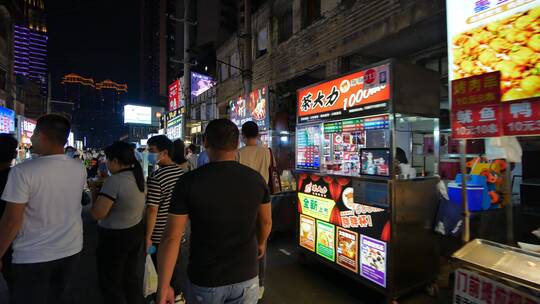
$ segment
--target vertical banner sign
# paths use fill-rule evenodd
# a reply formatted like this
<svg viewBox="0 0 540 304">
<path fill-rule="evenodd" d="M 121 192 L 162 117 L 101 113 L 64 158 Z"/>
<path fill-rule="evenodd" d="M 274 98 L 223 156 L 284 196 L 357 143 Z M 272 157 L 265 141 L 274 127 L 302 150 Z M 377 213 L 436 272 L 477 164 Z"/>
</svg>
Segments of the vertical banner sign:
<svg viewBox="0 0 540 304">
<path fill-rule="evenodd" d="M 360 272 L 361 276 L 383 287 L 386 287 L 386 272 L 387 247 L 385 242 L 362 235 L 360 236 L 360 255 L 361 259 L 360 266 Z"/>
<path fill-rule="evenodd" d="M 323 221 L 317 220 L 317 227 L 316 229 L 317 233 L 316 248 L 316 253 L 325 258 L 331 261 L 335 261 L 335 226 L 331 224 L 327 223 Z"/>
<path fill-rule="evenodd" d="M 502 135 L 501 112 L 499 107 L 500 99 L 500 89 L 499 91 L 500 76 L 500 72 L 493 72 L 452 81 L 452 115 L 451 113 L 453 138 L 474 138 L 497 137 Z"/>
<path fill-rule="evenodd" d="M 540 304 L 540 298 L 534 296 L 525 292 L 511 287 L 481 275 L 475 272 L 463 269 L 457 269 L 455 273 L 455 278 L 453 304 L 460 304 L 468 303 L 473 304 L 491 304 L 493 303 L 510 304 L 514 303 L 519 304 Z"/>
<path fill-rule="evenodd" d="M 176 79 L 173 83 L 169 85 L 168 89 L 169 93 L 169 99 L 168 97 L 169 103 L 169 111 L 173 111 L 180 108 L 184 106 L 184 97 L 182 93 L 182 87 L 183 83 L 181 82 L 183 78 L 179 79 Z"/>
<path fill-rule="evenodd" d="M 515 107 L 528 107 L 535 109 L 540 97 L 540 34 L 538 30 L 540 14 L 540 0 L 484 0 L 480 1 L 460 0 L 447 1 L 447 12 L 449 77 L 451 81 L 452 125 L 453 137 L 458 139 L 491 137 L 507 135 L 533 135 L 540 134 L 540 127 L 536 124 L 538 120 L 534 111 L 527 117 L 526 112 L 517 115 Z M 514 107 L 513 115 L 511 107 L 506 102 L 515 102 L 519 100 L 527 100 Z M 494 95 L 495 77 L 498 77 L 498 94 Z M 497 76 L 491 72 L 499 72 Z"/>
<path fill-rule="evenodd" d="M 311 251 L 315 252 L 315 240 L 316 232 L 315 219 L 301 214 L 300 217 L 299 233 L 300 232 L 299 241 L 299 245 Z"/>
<path fill-rule="evenodd" d="M 337 227 L 337 256 L 336 263 L 356 273 L 358 272 L 358 233 L 339 227 Z"/>
</svg>

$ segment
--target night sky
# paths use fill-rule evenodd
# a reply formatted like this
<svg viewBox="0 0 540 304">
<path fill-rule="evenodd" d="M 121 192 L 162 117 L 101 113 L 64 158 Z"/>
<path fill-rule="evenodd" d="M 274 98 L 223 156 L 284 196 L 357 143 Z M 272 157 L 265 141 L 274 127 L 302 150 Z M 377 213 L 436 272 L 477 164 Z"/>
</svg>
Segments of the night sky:
<svg viewBox="0 0 540 304">
<path fill-rule="evenodd" d="M 135 101 L 138 97 L 139 47 L 139 1 L 131 0 L 55 0 L 47 2 L 47 18 L 49 37 L 49 68 L 52 75 L 53 98 L 61 99 L 63 94 L 60 88 L 61 76 L 71 72 L 94 78 L 95 82 L 110 79 L 119 83 L 128 83 L 128 98 Z"/>
</svg>

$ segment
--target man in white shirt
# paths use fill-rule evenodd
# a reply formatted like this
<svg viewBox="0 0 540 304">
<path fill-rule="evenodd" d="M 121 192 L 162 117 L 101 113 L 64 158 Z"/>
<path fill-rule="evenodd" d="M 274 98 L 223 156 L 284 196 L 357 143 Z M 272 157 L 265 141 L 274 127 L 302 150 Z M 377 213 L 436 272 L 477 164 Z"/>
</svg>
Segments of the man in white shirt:
<svg viewBox="0 0 540 304">
<path fill-rule="evenodd" d="M 13 241 L 13 287 L 11 291 L 12 304 L 40 304 L 67 303 L 66 296 L 67 286 L 75 269 L 83 245 L 82 212 L 81 198 L 86 180 L 86 172 L 79 161 L 64 155 L 64 146 L 70 133 L 70 122 L 64 117 L 53 113 L 40 118 L 31 139 L 33 150 L 41 156 L 17 165 L 10 172 L 2 199 L 7 202 L 5 211 L 0 223 L 0 257 L 4 255 L 9 245 Z"/>
<path fill-rule="evenodd" d="M 266 184 L 268 185 L 269 179 L 269 169 L 272 162 L 269 148 L 259 145 L 259 132 L 258 125 L 252 121 L 248 121 L 242 125 L 242 134 L 245 146 L 238 150 L 238 161 L 242 164 L 258 172 L 263 178 Z M 266 254 L 261 258 L 259 260 L 259 299 L 262 299 L 264 292 L 265 272 L 266 264 Z"/>
</svg>

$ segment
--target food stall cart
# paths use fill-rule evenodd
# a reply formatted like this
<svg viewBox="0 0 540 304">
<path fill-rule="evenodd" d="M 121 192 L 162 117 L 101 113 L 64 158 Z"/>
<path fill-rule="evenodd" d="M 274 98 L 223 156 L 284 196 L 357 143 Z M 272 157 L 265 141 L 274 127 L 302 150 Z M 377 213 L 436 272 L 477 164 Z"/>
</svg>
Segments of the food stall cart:
<svg viewBox="0 0 540 304">
<path fill-rule="evenodd" d="M 395 302 L 398 297 L 414 289 L 431 285 L 435 280 L 438 270 L 438 254 L 432 227 L 438 200 L 436 186 L 439 180 L 433 176 L 437 172 L 438 150 L 439 81 L 438 73 L 394 60 L 387 60 L 350 74 L 298 90 L 297 95 L 298 101 L 296 139 L 296 162 L 299 221 L 297 234 L 301 255 L 321 261 L 385 295 L 388 302 Z M 410 165 L 415 168 L 418 176 L 406 178 L 405 172 L 398 172 L 396 158 L 398 148 L 404 151 Z"/>
<path fill-rule="evenodd" d="M 464 303 L 505 303 L 536 304 L 540 303 L 540 254 L 480 239 L 476 239 L 467 244 L 453 255 L 455 268 L 456 266 L 453 302 L 457 304 Z"/>
</svg>

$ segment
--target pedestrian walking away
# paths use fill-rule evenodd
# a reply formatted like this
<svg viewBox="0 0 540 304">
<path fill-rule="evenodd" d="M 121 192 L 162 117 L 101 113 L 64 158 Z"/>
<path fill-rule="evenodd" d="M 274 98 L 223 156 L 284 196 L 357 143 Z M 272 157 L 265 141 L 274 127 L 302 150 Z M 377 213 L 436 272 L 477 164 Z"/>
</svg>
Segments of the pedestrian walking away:
<svg viewBox="0 0 540 304">
<path fill-rule="evenodd" d="M 149 252 L 150 247 L 153 246 L 157 249 L 159 247 L 161 240 L 167 221 L 172 194 L 175 186 L 179 178 L 184 172 L 171 158 L 174 153 L 174 146 L 172 141 L 164 135 L 158 135 L 149 139 L 147 145 L 150 153 L 148 158 L 151 165 L 157 165 L 160 167 L 148 177 L 147 184 L 148 188 L 146 214 L 146 252 Z M 181 287 L 179 282 L 178 267 L 173 280 L 173 286 L 175 290 L 175 294 L 179 295 Z M 155 265 L 157 265 L 157 256 L 155 253 L 151 255 Z M 176 264 L 179 264 L 180 258 Z"/>
<path fill-rule="evenodd" d="M 7 203 L 0 225 L 0 255 L 4 255 L 13 240 L 13 257 L 11 303 L 16 304 L 46 304 L 66 303 L 66 290 L 76 268 L 79 254 L 82 250 L 83 240 L 82 221 L 81 214 L 82 210 L 81 199 L 86 180 L 86 173 L 80 161 L 64 155 L 64 148 L 70 132 L 70 122 L 63 115 L 49 114 L 38 119 L 31 141 L 33 151 L 41 156 L 24 162 L 11 169 L 2 197 Z"/>
<path fill-rule="evenodd" d="M 144 253 L 144 234 L 143 215 L 145 204 L 145 183 L 142 169 L 130 144 L 123 142 L 115 142 L 104 150 L 107 160 L 107 166 L 112 175 L 106 179 L 96 201 L 92 206 L 91 211 L 92 216 L 98 221 L 98 230 L 97 265 L 99 284 L 106 304 L 121 303 L 138 304 L 144 302 L 143 293 Z"/>
<path fill-rule="evenodd" d="M 181 176 L 173 193 L 166 230 L 162 238 L 158 255 L 158 304 L 174 303 L 174 294 L 170 284 L 174 267 L 179 253 L 179 247 L 188 218 L 191 222 L 191 248 L 188 267 L 188 286 L 186 290 L 187 303 L 200 303 L 211 304 L 234 303 L 257 304 L 259 291 L 258 276 L 259 269 L 257 259 L 264 255 L 268 236 L 272 226 L 269 189 L 265 181 L 255 170 L 236 162 L 239 134 L 238 129 L 229 119 L 220 119 L 210 122 L 206 129 L 205 145 L 210 160 L 209 164 Z"/>
<path fill-rule="evenodd" d="M 242 134 L 245 146 L 238 150 L 238 161 L 242 164 L 251 168 L 259 173 L 263 178 L 267 185 L 269 181 L 269 169 L 272 163 L 271 152 L 269 149 L 259 144 L 259 130 L 257 124 L 251 120 L 242 125 Z M 264 289 L 266 266 L 267 261 L 266 254 L 259 260 L 259 299 L 262 299 L 264 295 Z"/>
</svg>

